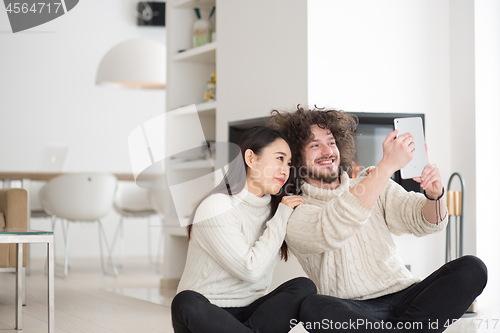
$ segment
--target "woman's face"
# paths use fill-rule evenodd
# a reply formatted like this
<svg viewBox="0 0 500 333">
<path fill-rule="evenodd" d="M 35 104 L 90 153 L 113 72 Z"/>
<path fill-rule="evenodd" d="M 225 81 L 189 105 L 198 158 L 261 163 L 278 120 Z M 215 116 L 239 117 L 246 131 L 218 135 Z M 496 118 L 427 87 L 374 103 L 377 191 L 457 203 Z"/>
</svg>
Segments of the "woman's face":
<svg viewBox="0 0 500 333">
<path fill-rule="evenodd" d="M 288 179 L 290 170 L 291 158 L 291 152 L 289 147 L 285 140 L 280 138 L 263 148 L 259 156 L 249 149 L 245 153 L 245 161 L 248 167 L 247 176 L 247 189 L 252 193 L 258 196 L 262 196 L 266 194 L 277 194 Z"/>
</svg>

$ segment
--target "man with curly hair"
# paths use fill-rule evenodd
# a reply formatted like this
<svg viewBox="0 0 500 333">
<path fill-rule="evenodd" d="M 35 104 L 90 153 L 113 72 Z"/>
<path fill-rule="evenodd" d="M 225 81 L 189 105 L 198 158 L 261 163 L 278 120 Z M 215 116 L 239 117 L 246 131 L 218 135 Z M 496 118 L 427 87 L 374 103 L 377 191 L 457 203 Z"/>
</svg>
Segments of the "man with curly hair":
<svg viewBox="0 0 500 333">
<path fill-rule="evenodd" d="M 355 155 L 355 142 L 353 136 L 358 122 L 355 116 L 336 110 L 310 110 L 299 107 L 295 112 L 273 111 L 269 124 L 288 135 L 293 156 L 292 163 L 295 168 L 293 184 L 301 191 L 305 204 L 296 208 L 288 222 L 286 242 L 318 289 L 318 295 L 307 297 L 301 308 L 301 320 L 310 332 L 327 332 L 340 329 L 360 331 L 393 332 L 442 332 L 456 319 L 460 318 L 486 285 L 487 271 L 483 261 L 473 256 L 466 256 L 449 262 L 423 280 L 413 277 L 398 255 L 391 234 L 400 235 L 406 233 L 421 236 L 438 232 L 446 227 L 447 213 L 442 180 L 437 166 L 429 164 L 415 181 L 419 182 L 425 194 L 404 191 L 402 187 L 390 179 L 392 174 L 406 165 L 414 156 L 413 137 L 409 133 L 397 136 L 397 131 L 391 132 L 383 142 L 383 159 L 369 172 L 364 172 L 354 179 L 350 179 Z"/>
</svg>

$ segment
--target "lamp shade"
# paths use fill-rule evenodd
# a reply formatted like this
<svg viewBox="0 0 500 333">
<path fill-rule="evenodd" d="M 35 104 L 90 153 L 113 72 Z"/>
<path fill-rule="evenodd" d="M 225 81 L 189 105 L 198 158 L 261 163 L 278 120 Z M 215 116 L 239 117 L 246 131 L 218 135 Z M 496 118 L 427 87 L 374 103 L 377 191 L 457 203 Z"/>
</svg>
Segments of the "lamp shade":
<svg viewBox="0 0 500 333">
<path fill-rule="evenodd" d="M 96 84 L 116 85 L 127 88 L 150 89 L 164 89 L 166 82 L 166 46 L 152 40 L 140 38 L 125 41 L 115 46 L 105 54 L 99 65 L 96 77 Z"/>
</svg>

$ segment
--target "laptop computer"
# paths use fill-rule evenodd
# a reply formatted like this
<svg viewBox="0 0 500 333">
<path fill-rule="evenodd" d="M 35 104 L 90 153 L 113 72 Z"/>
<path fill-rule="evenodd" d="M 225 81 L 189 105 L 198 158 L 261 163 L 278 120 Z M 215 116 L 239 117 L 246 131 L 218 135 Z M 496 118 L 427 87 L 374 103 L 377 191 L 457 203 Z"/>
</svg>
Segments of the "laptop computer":
<svg viewBox="0 0 500 333">
<path fill-rule="evenodd" d="M 45 172 L 57 172 L 61 171 L 68 151 L 69 145 L 63 144 L 47 143 L 44 147 L 42 154 L 40 158 L 39 163 L 37 170 Z"/>
</svg>

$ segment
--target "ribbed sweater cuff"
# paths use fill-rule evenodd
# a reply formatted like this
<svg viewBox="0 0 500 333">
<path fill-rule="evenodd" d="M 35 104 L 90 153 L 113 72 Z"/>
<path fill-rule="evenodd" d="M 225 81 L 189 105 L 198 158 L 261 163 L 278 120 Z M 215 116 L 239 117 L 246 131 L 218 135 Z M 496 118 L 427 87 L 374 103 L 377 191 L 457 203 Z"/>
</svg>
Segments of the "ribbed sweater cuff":
<svg viewBox="0 0 500 333">
<path fill-rule="evenodd" d="M 282 219 L 287 222 L 293 212 L 293 208 L 290 207 L 282 203 L 281 202 L 278 206 L 278 208 L 274 216 L 279 219 Z"/>
</svg>

